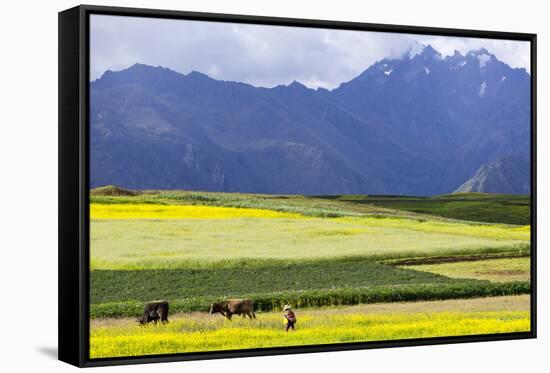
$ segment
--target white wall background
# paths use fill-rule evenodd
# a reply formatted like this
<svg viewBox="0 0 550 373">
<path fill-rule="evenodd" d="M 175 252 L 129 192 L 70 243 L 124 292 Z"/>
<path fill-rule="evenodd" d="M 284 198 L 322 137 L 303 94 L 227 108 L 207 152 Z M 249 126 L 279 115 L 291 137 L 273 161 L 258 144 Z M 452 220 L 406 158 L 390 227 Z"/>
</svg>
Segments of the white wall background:
<svg viewBox="0 0 550 373">
<path fill-rule="evenodd" d="M 56 360 L 57 328 L 57 12 L 76 5 L 78 1 L 7 1 L 2 4 L 0 28 L 0 181 L 0 371 L 67 371 L 73 368 Z M 382 372 L 507 372 L 542 371 L 550 367 L 550 324 L 548 320 L 548 287 L 550 272 L 544 264 L 550 262 L 550 242 L 547 213 L 550 203 L 547 191 L 549 174 L 550 134 L 546 126 L 550 115 L 546 105 L 550 100 L 548 87 L 550 83 L 548 41 L 550 30 L 545 2 L 532 0 L 498 1 L 463 0 L 459 1 L 423 0 L 366 1 L 341 0 L 331 2 L 287 0 L 211 0 L 103 1 L 95 0 L 94 4 L 320 19 L 526 32 L 538 33 L 538 119 L 539 231 L 539 339 L 533 340 L 481 343 L 252 358 L 119 367 L 109 369 L 124 372 L 149 372 L 155 370 L 198 372 L 291 372 L 300 371 L 337 372 L 343 370 Z"/>
</svg>

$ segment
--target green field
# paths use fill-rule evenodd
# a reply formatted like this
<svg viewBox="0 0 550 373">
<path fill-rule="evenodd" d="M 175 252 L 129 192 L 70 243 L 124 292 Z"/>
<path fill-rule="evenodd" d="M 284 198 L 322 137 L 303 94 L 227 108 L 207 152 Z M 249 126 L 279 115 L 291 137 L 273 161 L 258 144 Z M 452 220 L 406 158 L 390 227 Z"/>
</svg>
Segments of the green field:
<svg viewBox="0 0 550 373">
<path fill-rule="evenodd" d="M 415 270 L 436 274 L 450 278 L 463 278 L 483 280 L 494 282 L 530 281 L 530 257 L 522 257 L 520 258 L 509 258 L 486 260 L 466 261 L 446 263 L 405 266 L 399 268 Z"/>
<path fill-rule="evenodd" d="M 127 348 L 126 354 L 159 353 L 138 344 L 143 333 L 156 333 L 168 350 L 191 351 L 195 348 L 218 349 L 211 339 L 191 347 L 184 337 L 173 337 L 179 321 L 163 329 L 140 329 L 128 321 L 110 319 L 139 316 L 145 302 L 162 298 L 170 301 L 171 312 L 184 312 L 176 317 L 187 323 L 187 312 L 205 312 L 213 301 L 229 298 L 252 298 L 264 321 L 287 302 L 314 315 L 327 307 L 409 301 L 419 305 L 431 300 L 457 299 L 461 302 L 479 301 L 479 298 L 526 294 L 530 292 L 529 264 L 530 246 L 529 197 L 519 196 L 469 194 L 434 198 L 349 196 L 285 196 L 177 191 L 127 191 L 104 187 L 91 192 L 91 317 L 100 321 L 92 323 L 92 347 L 101 345 L 99 356 L 121 356 L 121 345 L 106 347 L 120 330 L 119 342 Z M 525 318 L 525 313 L 497 315 L 499 309 L 491 309 L 491 315 L 460 315 L 460 311 L 450 307 L 433 315 L 433 320 L 443 317 L 470 325 L 463 333 L 477 334 L 486 332 L 483 323 L 498 331 L 516 327 L 513 320 Z M 353 332 L 347 327 L 351 340 L 367 340 L 422 337 L 421 328 L 406 329 L 406 319 L 393 315 L 393 322 L 401 325 L 400 332 L 384 334 L 367 332 L 387 321 L 383 318 L 370 320 Z M 315 341 L 312 330 L 311 337 L 278 341 L 279 345 L 323 343 L 330 340 L 345 341 L 347 337 L 325 336 Z M 421 320 L 409 319 L 434 335 L 454 335 L 450 324 L 444 329 L 422 324 Z M 338 330 L 351 320 L 343 316 L 337 320 L 324 320 Z M 239 321 L 223 333 L 246 333 L 246 326 Z M 102 328 L 110 323 L 126 323 L 123 329 Z M 311 328 L 318 333 L 323 326 L 311 318 Z M 195 328 L 212 328 L 192 318 Z M 495 323 L 495 319 L 510 320 L 510 324 Z M 467 204 L 459 208 L 447 200 Z M 501 312 L 513 312 L 504 306 Z"/>
<path fill-rule="evenodd" d="M 190 266 L 202 266 L 212 262 L 227 262 L 254 259 L 286 259 L 290 260 L 351 257 L 367 257 L 373 259 L 401 258 L 422 256 L 504 252 L 528 252 L 529 231 L 521 228 L 503 226 L 475 225 L 434 221 L 421 222 L 409 219 L 379 218 L 316 218 L 276 219 L 258 218 L 153 220 L 143 219 L 107 220 L 91 220 L 91 269 L 133 269 L 186 268 Z"/>
<path fill-rule="evenodd" d="M 472 221 L 526 225 L 530 224 L 530 196 L 520 195 L 470 193 L 461 193 L 459 194 L 444 195 L 429 197 L 370 196 L 355 195 L 345 196 L 320 196 L 318 197 L 341 201 L 358 203 L 416 213 L 426 214 L 456 219 Z"/>
</svg>

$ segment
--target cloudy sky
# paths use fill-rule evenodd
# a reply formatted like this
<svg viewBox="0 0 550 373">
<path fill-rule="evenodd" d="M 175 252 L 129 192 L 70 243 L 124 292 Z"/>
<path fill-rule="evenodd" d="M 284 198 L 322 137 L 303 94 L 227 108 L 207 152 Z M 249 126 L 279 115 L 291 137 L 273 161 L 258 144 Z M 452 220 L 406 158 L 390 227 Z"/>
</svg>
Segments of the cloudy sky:
<svg viewBox="0 0 550 373">
<path fill-rule="evenodd" d="M 90 58 L 91 80 L 97 79 L 107 70 L 122 70 L 136 63 L 167 67 L 184 74 L 197 70 L 217 79 L 245 82 L 255 86 L 270 87 L 280 84 L 287 84 L 295 80 L 311 88 L 335 88 L 341 83 L 352 79 L 378 60 L 388 57 L 397 58 L 410 51 L 414 53 L 422 49 L 422 45 L 430 44 L 444 55 L 453 54 L 455 49 L 463 53 L 483 47 L 511 66 L 529 69 L 530 59 L 529 42 L 400 34 L 274 26 L 237 24 L 213 22 L 93 15 L 90 24 Z"/>
</svg>

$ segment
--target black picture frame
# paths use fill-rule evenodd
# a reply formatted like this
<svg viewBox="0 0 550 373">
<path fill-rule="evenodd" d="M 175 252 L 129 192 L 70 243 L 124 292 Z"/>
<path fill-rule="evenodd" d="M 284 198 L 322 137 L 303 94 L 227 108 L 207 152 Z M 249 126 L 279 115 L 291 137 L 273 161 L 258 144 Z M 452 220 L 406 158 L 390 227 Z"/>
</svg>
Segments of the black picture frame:
<svg viewBox="0 0 550 373">
<path fill-rule="evenodd" d="M 59 68 L 58 72 L 59 86 L 59 248 L 59 299 L 59 360 L 81 367 L 242 357 L 395 347 L 537 338 L 537 290 L 536 203 L 537 199 L 536 176 L 536 84 L 537 80 L 536 51 L 537 34 L 378 24 L 351 22 L 207 13 L 82 5 L 59 12 Z M 430 338 L 291 347 L 142 356 L 134 357 L 89 359 L 89 199 L 89 136 L 88 115 L 89 101 L 89 17 L 94 14 L 242 23 L 368 31 L 515 40 L 530 42 L 531 48 L 531 280 L 531 332 Z"/>
</svg>

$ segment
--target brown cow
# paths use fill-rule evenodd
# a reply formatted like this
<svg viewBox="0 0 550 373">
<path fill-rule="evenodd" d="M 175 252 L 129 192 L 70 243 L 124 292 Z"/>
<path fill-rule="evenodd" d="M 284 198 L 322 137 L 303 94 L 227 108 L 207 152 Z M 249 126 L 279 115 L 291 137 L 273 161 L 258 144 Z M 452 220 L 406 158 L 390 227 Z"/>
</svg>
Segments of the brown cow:
<svg viewBox="0 0 550 373">
<path fill-rule="evenodd" d="M 140 318 L 138 318 L 138 322 L 142 325 L 152 322 L 156 324 L 159 320 L 164 323 L 168 323 L 168 317 L 169 305 L 166 300 L 161 300 L 159 301 L 154 301 L 146 304 L 144 308 L 143 316 Z"/>
<path fill-rule="evenodd" d="M 226 317 L 227 319 L 231 320 L 232 315 L 235 314 L 241 315 L 243 317 L 247 316 L 251 319 L 257 317 L 253 311 L 253 301 L 250 299 L 231 299 L 215 303 L 212 303 L 210 310 L 210 314 L 219 313 Z"/>
</svg>

